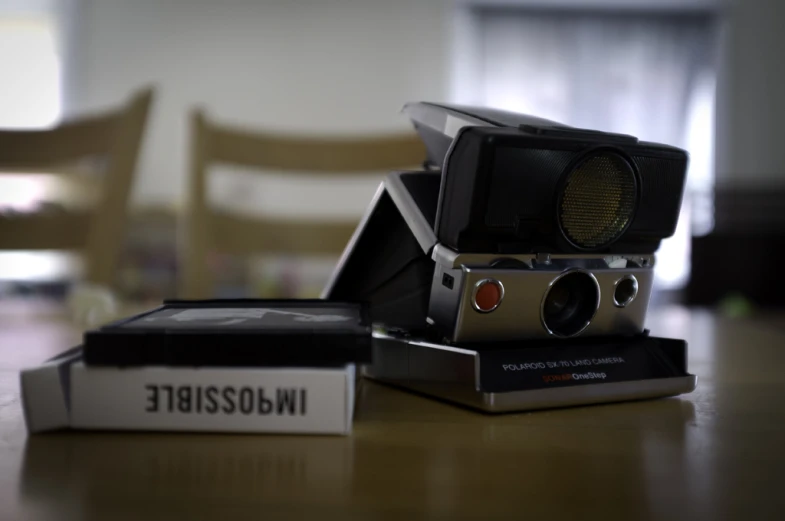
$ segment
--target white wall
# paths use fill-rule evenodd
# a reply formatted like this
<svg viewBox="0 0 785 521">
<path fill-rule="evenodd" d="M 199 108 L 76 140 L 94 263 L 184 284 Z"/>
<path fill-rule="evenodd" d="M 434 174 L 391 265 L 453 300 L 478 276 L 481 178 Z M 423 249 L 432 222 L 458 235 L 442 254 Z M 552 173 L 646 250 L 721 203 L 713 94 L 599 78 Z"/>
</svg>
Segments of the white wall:
<svg viewBox="0 0 785 521">
<path fill-rule="evenodd" d="M 151 81 L 160 88 L 143 152 L 133 201 L 145 204 L 166 204 L 178 201 L 183 191 L 187 152 L 187 110 L 198 103 L 222 120 L 253 128 L 302 133 L 345 133 L 386 132 L 410 128 L 399 112 L 403 102 L 422 99 L 444 100 L 448 89 L 449 5 L 441 0 L 399 0 L 392 2 L 354 0 L 289 1 L 255 0 L 80 0 L 81 13 L 69 56 L 74 56 L 66 83 L 69 87 L 67 113 L 77 113 L 120 103 L 132 89 Z"/>
<path fill-rule="evenodd" d="M 160 90 L 144 149 L 134 200 L 145 203 L 171 203 L 181 196 L 184 179 L 187 138 L 186 115 L 190 106 L 202 104 L 221 119 L 253 127 L 305 133 L 382 131 L 407 128 L 407 122 L 397 112 L 403 102 L 414 99 L 471 99 L 471 93 L 461 89 L 461 75 L 471 74 L 470 46 L 454 39 L 471 28 L 463 11 L 453 9 L 462 0 L 321 0 L 297 1 L 251 0 L 67 0 L 78 4 L 82 13 L 76 18 L 66 80 L 66 112 L 77 112 L 120 102 L 129 91 L 145 82 L 157 82 Z M 785 3 L 780 0 L 737 0 L 724 8 L 727 30 L 717 95 L 717 177 L 720 182 L 762 183 L 785 178 L 785 147 L 781 147 L 785 117 L 785 71 L 781 57 L 785 51 L 785 33 L 780 28 L 785 12 Z M 478 0 L 485 3 L 626 8 L 678 7 L 707 8 L 722 0 Z"/>
</svg>

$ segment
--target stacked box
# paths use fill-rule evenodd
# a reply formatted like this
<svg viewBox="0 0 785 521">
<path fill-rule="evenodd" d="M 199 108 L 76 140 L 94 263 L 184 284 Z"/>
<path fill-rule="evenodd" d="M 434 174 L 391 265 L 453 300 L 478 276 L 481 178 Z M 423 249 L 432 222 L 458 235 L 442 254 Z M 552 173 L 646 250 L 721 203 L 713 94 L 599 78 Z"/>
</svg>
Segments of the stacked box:
<svg viewBox="0 0 785 521">
<path fill-rule="evenodd" d="M 346 434 L 351 432 L 356 384 L 356 365 L 371 361 L 371 328 L 366 307 L 360 304 L 314 300 L 210 300 L 206 301 L 170 301 L 152 311 L 87 332 L 82 345 L 21 374 L 21 384 L 26 423 L 31 433 L 60 429 L 121 430 L 211 432 Z"/>
</svg>

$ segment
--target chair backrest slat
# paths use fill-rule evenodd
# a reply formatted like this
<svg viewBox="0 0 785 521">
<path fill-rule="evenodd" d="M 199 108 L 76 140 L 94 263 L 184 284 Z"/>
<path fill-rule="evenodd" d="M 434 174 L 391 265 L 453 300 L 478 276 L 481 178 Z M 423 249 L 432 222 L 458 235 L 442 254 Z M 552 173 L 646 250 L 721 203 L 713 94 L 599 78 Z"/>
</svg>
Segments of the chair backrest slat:
<svg viewBox="0 0 785 521">
<path fill-rule="evenodd" d="M 408 167 L 415 168 L 421 165 L 425 157 L 425 149 L 421 141 L 414 136 L 406 135 L 395 135 L 353 139 L 303 138 L 281 136 L 209 126 L 210 162 L 250 167 L 300 171 L 349 174 Z"/>
<path fill-rule="evenodd" d="M 426 158 L 426 149 L 414 132 L 360 137 L 299 137 L 235 128 L 213 122 L 199 109 L 191 114 L 191 143 L 188 199 L 183 257 L 181 296 L 185 298 L 207 298 L 213 296 L 213 276 L 208 267 L 208 254 L 215 250 L 246 254 L 251 252 L 308 254 L 317 253 L 340 254 L 357 223 L 343 223 L 287 221 L 281 218 L 251 220 L 216 214 L 209 208 L 207 194 L 209 166 L 219 164 L 232 165 L 295 175 L 299 173 L 333 175 L 359 175 L 420 168 Z"/>
<path fill-rule="evenodd" d="M 68 122 L 49 130 L 18 131 L 0 130 L 0 166 L 4 169 L 19 167 L 40 167 L 80 159 L 94 155 L 106 153 L 113 138 L 113 131 L 117 118 L 115 114 L 106 114 L 86 119 Z"/>
<path fill-rule="evenodd" d="M 66 175 L 74 170 L 73 165 L 83 159 L 102 158 L 105 169 L 100 199 L 88 219 L 63 218 L 55 214 L 7 219 L 1 224 L 6 237 L 11 237 L 15 229 L 27 234 L 23 243 L 30 248 L 57 248 L 65 243 L 73 248 L 75 238 L 82 238 L 87 264 L 85 279 L 91 283 L 111 288 L 116 272 L 116 262 L 123 243 L 128 201 L 140 147 L 154 93 L 152 88 L 145 88 L 137 92 L 123 107 L 100 114 L 67 121 L 51 129 L 27 131 L 0 130 L 0 171 L 12 173 L 48 173 Z M 18 247 L 19 240 L 9 241 L 0 244 L 0 249 Z M 87 226 L 85 230 L 66 229 L 78 226 Z"/>
</svg>

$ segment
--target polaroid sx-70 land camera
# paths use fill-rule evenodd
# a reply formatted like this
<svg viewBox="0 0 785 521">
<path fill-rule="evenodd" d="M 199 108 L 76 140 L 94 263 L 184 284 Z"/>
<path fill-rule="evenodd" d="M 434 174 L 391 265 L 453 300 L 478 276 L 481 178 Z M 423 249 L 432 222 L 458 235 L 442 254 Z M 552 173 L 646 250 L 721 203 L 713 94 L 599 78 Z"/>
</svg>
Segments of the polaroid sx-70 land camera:
<svg viewBox="0 0 785 521">
<path fill-rule="evenodd" d="M 641 141 L 632 136 L 574 128 L 539 118 L 490 109 L 415 102 L 404 108 L 425 144 L 428 158 L 422 171 L 391 173 L 383 182 L 348 245 L 322 296 L 326 298 L 367 301 L 375 324 L 373 362 L 363 370 L 366 376 L 487 411 L 510 411 L 676 395 L 694 390 L 697 378 L 687 372 L 685 341 L 651 337 L 643 327 L 653 284 L 654 253 L 663 238 L 673 235 L 679 215 L 688 159 L 684 150 Z"/>
</svg>

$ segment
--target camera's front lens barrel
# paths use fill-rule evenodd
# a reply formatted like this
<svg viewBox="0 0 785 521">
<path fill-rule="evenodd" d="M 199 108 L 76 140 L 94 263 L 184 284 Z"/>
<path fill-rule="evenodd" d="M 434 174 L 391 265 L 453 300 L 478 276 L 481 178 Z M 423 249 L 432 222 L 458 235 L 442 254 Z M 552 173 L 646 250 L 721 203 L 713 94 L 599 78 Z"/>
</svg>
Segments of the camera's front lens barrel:
<svg viewBox="0 0 785 521">
<path fill-rule="evenodd" d="M 600 290 L 598 282 L 592 274 L 586 271 L 576 269 L 567 271 L 558 276 L 550 285 L 543 298 L 541 309 L 541 319 L 543 326 L 549 334 L 559 337 L 571 337 L 579 334 L 589 325 L 599 306 L 600 298 Z"/>
<path fill-rule="evenodd" d="M 559 285 L 559 286 L 552 288 L 546 298 L 544 306 L 543 313 L 549 316 L 555 316 L 563 312 L 565 307 L 567 306 L 570 301 L 571 294 L 568 288 L 563 285 Z"/>
</svg>

